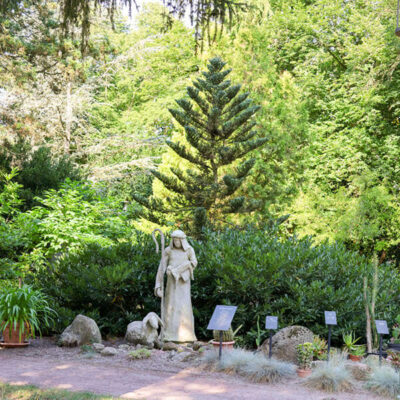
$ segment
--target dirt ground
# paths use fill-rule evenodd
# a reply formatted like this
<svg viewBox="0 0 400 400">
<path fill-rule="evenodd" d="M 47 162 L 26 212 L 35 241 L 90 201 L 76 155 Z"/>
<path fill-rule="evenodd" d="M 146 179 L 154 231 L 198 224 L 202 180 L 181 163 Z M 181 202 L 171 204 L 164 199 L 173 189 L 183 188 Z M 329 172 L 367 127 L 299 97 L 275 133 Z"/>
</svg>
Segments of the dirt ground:
<svg viewBox="0 0 400 400">
<path fill-rule="evenodd" d="M 207 371 L 188 363 L 172 361 L 168 352 L 154 350 L 150 359 L 130 361 L 125 354 L 107 357 L 94 353 L 82 353 L 79 348 L 61 348 L 56 346 L 53 339 L 45 338 L 32 341 L 29 347 L 22 349 L 0 349 L 0 381 L 4 383 L 19 384 L 31 384 L 44 388 L 56 388 L 74 391 L 87 391 L 99 394 L 110 395 L 127 399 L 146 400 L 256 400 L 374 400 L 382 399 L 361 389 L 351 393 L 330 394 L 309 390 L 303 387 L 299 378 L 287 381 L 280 385 L 254 384 L 239 377 Z"/>
</svg>

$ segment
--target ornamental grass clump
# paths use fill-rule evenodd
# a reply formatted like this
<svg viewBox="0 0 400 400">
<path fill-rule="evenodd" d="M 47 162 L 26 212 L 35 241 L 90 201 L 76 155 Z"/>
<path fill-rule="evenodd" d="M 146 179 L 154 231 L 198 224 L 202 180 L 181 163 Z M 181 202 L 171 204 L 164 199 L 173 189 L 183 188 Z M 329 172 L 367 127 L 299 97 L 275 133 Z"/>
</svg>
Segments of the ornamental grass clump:
<svg viewBox="0 0 400 400">
<path fill-rule="evenodd" d="M 218 371 L 222 371 L 228 373 L 239 373 L 245 364 L 251 363 L 254 358 L 254 354 L 248 351 L 241 349 L 232 349 L 234 350 L 224 351 L 221 360 L 219 360 L 219 355 L 218 351 L 208 351 L 204 356 L 204 362 Z"/>
<path fill-rule="evenodd" d="M 390 397 L 395 397 L 400 395 L 400 377 L 398 372 L 393 368 L 389 366 L 375 366 L 369 379 L 366 386 L 370 390 L 380 395 Z"/>
<path fill-rule="evenodd" d="M 296 370 L 295 365 L 274 359 L 268 359 L 261 353 L 254 353 L 241 349 L 234 349 L 223 353 L 221 361 L 218 358 L 218 352 L 214 351 L 207 352 L 204 357 L 204 362 L 215 369 L 217 371 L 221 371 L 232 374 L 236 373 L 241 375 L 256 383 L 273 383 L 278 382 L 283 379 L 294 375 Z"/>
<path fill-rule="evenodd" d="M 305 385 L 314 389 L 330 392 L 348 391 L 353 388 L 353 384 L 351 380 L 351 373 L 345 368 L 345 358 L 340 355 L 334 355 L 329 362 L 323 363 L 317 366 L 313 371 L 310 377 L 306 380 Z"/>
<path fill-rule="evenodd" d="M 248 378 L 253 382 L 258 383 L 275 383 L 280 381 L 285 378 L 292 377 L 296 372 L 296 366 L 290 363 L 277 360 L 272 358 L 270 360 L 261 354 L 256 354 L 252 362 L 247 364 L 242 368 L 241 373 Z"/>
</svg>

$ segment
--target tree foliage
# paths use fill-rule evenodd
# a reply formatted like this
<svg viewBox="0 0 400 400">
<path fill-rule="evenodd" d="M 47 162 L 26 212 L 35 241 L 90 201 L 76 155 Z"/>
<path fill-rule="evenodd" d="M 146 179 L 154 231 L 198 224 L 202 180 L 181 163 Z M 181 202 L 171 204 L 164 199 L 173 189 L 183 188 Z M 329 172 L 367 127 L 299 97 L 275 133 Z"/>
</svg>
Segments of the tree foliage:
<svg viewBox="0 0 400 400">
<path fill-rule="evenodd" d="M 185 143 L 177 140 L 167 141 L 167 145 L 181 158 L 189 162 L 190 167 L 185 170 L 181 168 L 171 168 L 169 175 L 157 170 L 150 171 L 167 189 L 175 194 L 174 198 L 165 205 L 158 198 L 145 199 L 137 194 L 133 197 L 150 211 L 144 214 L 150 221 L 158 221 L 154 211 L 163 213 L 168 212 L 168 206 L 171 212 L 189 209 L 195 217 L 195 228 L 198 235 L 208 219 L 214 222 L 219 215 L 252 211 L 258 206 L 242 196 L 235 196 L 236 192 L 245 180 L 254 164 L 255 160 L 250 158 L 245 159 L 235 168 L 231 167 L 234 162 L 241 160 L 251 152 L 266 143 L 267 137 L 258 137 L 255 128 L 256 123 L 252 118 L 260 107 L 253 104 L 249 97 L 249 93 L 240 93 L 241 85 L 233 85 L 226 77 L 232 71 L 224 68 L 226 63 L 217 57 L 210 60 L 206 70 L 203 74 L 204 78 L 198 78 L 187 90 L 188 99 L 181 99 L 176 101 L 180 109 L 170 109 L 172 116 L 185 131 Z"/>
</svg>

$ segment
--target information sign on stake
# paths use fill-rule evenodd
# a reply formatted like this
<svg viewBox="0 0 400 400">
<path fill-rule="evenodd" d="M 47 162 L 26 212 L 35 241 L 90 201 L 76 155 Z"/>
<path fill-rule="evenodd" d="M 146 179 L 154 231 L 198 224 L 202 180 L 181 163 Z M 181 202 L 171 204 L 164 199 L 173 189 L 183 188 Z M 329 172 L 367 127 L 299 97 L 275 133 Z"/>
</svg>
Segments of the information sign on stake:
<svg viewBox="0 0 400 400">
<path fill-rule="evenodd" d="M 384 320 L 375 320 L 376 327 L 378 335 L 379 334 L 384 335 L 389 334 L 389 330 L 387 324 L 388 323 Z"/>
<path fill-rule="evenodd" d="M 329 361 L 330 356 L 331 338 L 331 332 L 332 326 L 333 326 L 337 325 L 337 321 L 336 312 L 334 311 L 326 311 L 324 312 L 325 318 L 325 324 L 328 325 L 329 329 L 328 334 L 328 343 L 327 358 L 328 363 Z"/>
<path fill-rule="evenodd" d="M 325 311 L 325 324 L 328 325 L 337 325 L 337 321 L 336 312 L 334 311 Z"/>
<path fill-rule="evenodd" d="M 377 332 L 379 335 L 379 357 L 380 365 L 382 362 L 382 335 L 384 335 L 389 334 L 389 330 L 387 324 L 388 323 L 384 320 L 375 320 L 375 324 L 376 326 Z"/>
<path fill-rule="evenodd" d="M 268 316 L 266 317 L 266 321 L 265 328 L 269 330 L 270 330 L 269 345 L 269 358 L 273 357 L 272 356 L 272 331 L 278 329 L 278 317 L 274 316 Z"/>
<path fill-rule="evenodd" d="M 222 331 L 227 331 L 231 327 L 231 323 L 237 309 L 237 306 L 229 306 L 217 305 L 214 311 L 207 328 L 209 330 L 219 330 L 220 334 L 219 359 L 221 359 L 222 353 Z"/>
<path fill-rule="evenodd" d="M 207 328 L 209 330 L 214 330 L 227 331 L 231 327 L 231 323 L 238 307 L 234 306 L 229 306 L 217 305 L 214 311 Z"/>
<path fill-rule="evenodd" d="M 278 327 L 278 317 L 274 316 L 267 316 L 266 319 L 266 323 L 265 328 L 269 330 L 276 330 Z"/>
</svg>

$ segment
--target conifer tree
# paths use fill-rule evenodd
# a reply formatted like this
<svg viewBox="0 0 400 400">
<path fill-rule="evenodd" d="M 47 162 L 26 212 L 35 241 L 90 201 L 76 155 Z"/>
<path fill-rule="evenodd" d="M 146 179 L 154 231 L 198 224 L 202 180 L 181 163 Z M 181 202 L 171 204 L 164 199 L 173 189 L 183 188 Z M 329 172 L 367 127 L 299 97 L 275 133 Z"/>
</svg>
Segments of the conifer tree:
<svg viewBox="0 0 400 400">
<path fill-rule="evenodd" d="M 173 212 L 181 212 L 189 210 L 194 224 L 193 234 L 199 234 L 209 219 L 212 223 L 225 214 L 249 212 L 257 208 L 258 202 L 235 194 L 248 175 L 255 162 L 254 158 L 244 158 L 253 150 L 263 145 L 268 139 L 258 137 L 255 128 L 256 123 L 252 117 L 261 108 L 253 104 L 248 93 L 240 93 L 241 84 L 233 84 L 226 78 L 232 69 L 224 69 L 226 63 L 217 57 L 210 60 L 206 71 L 187 90 L 188 98 L 175 101 L 180 108 L 169 110 L 178 124 L 184 128 L 186 142 L 182 143 L 178 141 L 167 141 L 167 145 L 180 157 L 188 161 L 194 167 L 185 170 L 171 167 L 169 175 L 156 170 L 150 171 L 167 189 L 175 194 L 172 199 L 168 198 L 164 201 L 154 197 L 147 199 L 135 194 L 134 199 L 144 206 L 142 216 L 153 222 L 162 223 L 162 214 Z"/>
</svg>

